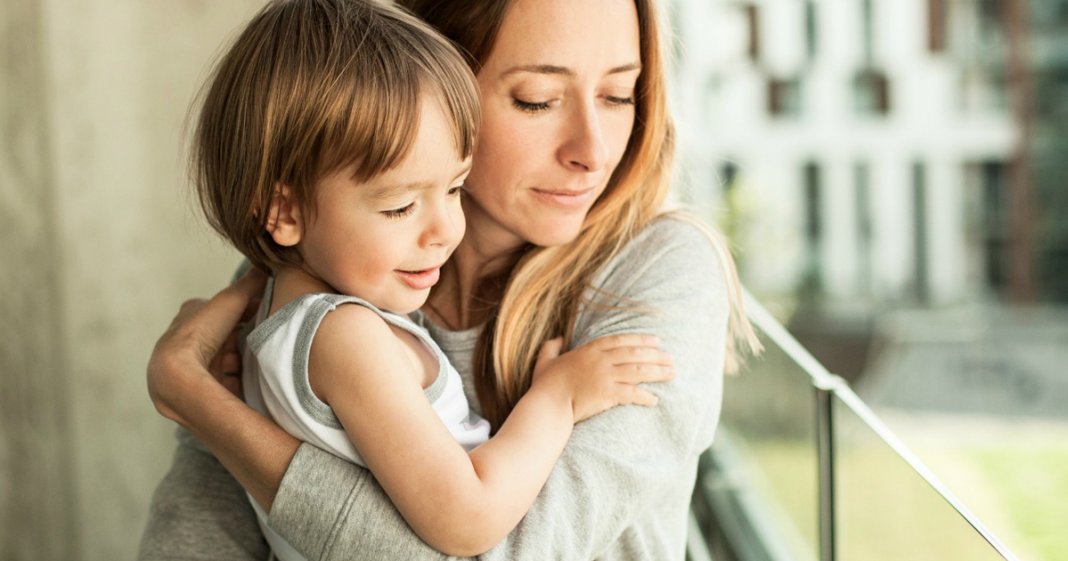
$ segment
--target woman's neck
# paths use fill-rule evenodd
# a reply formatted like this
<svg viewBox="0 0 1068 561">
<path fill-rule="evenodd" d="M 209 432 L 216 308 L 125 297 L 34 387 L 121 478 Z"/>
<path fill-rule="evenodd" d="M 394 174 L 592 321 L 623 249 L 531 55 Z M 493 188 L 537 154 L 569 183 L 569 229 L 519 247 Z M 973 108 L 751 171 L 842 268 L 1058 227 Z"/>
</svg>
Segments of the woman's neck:
<svg viewBox="0 0 1068 561">
<path fill-rule="evenodd" d="M 441 280 L 431 293 L 426 306 L 437 321 L 449 329 L 458 330 L 468 329 L 480 325 L 488 320 L 497 306 L 500 295 L 480 293 L 484 291 L 483 282 L 491 276 L 500 274 L 514 266 L 514 257 L 523 244 L 518 238 L 509 243 L 504 243 L 500 240 L 489 240 L 477 234 L 478 230 L 469 227 L 467 235 L 456 250 L 443 270 Z"/>
</svg>

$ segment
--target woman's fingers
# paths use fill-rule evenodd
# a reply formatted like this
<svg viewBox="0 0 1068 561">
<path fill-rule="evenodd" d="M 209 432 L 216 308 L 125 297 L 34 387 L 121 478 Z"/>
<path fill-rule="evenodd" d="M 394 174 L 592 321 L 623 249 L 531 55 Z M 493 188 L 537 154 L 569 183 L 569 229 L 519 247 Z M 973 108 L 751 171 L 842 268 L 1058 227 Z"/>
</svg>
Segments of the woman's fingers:
<svg viewBox="0 0 1068 561">
<path fill-rule="evenodd" d="M 185 304 L 176 321 L 175 327 L 179 332 L 179 344 L 188 344 L 193 346 L 187 350 L 194 352 L 204 366 L 208 366 L 237 325 L 252 300 L 261 294 L 266 281 L 265 274 L 252 269 L 234 283 L 220 291 L 213 298 L 182 318 L 186 311 Z"/>
<path fill-rule="evenodd" d="M 238 339 L 241 329 L 240 323 L 235 326 L 214 357 L 209 367 L 209 369 L 216 378 L 227 375 L 232 375 L 240 371 L 241 364 L 238 347 Z"/>
<path fill-rule="evenodd" d="M 240 369 L 236 349 L 236 339 L 230 339 L 229 348 L 227 342 L 239 320 L 251 302 L 261 294 L 266 280 L 264 273 L 251 271 L 207 301 L 196 299 L 184 302 L 169 327 L 157 342 L 150 358 L 147 370 L 147 383 L 150 397 L 159 412 L 172 420 L 179 420 L 179 412 L 172 407 L 172 400 L 183 395 L 182 390 L 190 382 L 202 376 L 210 375 L 232 392 L 239 395 L 240 378 L 233 375 Z"/>
<path fill-rule="evenodd" d="M 239 398 L 243 398 L 242 381 L 241 376 L 225 376 L 217 381 L 231 393 Z"/>
</svg>

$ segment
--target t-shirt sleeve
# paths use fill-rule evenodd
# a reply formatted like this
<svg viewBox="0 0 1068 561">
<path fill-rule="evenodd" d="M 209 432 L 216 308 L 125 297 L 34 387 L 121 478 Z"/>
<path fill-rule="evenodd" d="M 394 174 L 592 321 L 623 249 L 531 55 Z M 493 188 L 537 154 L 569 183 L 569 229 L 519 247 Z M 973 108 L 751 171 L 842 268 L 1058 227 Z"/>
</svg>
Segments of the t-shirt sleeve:
<svg viewBox="0 0 1068 561">
<path fill-rule="evenodd" d="M 286 473 L 269 514 L 268 524 L 311 561 L 322 560 L 371 560 L 388 559 L 429 560 L 448 558 L 421 540 L 410 528 L 369 471 L 306 443 L 300 446 Z"/>
<path fill-rule="evenodd" d="M 543 491 L 518 528 L 503 543 L 483 557 L 488 560 L 521 559 L 595 559 L 604 554 L 629 526 L 669 495 L 678 496 L 681 477 L 690 472 L 700 452 L 711 444 L 720 413 L 728 305 L 723 270 L 711 240 L 694 225 L 667 218 L 648 227 L 613 260 L 600 278 L 594 300 L 577 322 L 575 345 L 617 333 L 647 333 L 659 336 L 662 348 L 673 356 L 677 378 L 669 383 L 649 385 L 660 398 L 656 408 L 623 405 L 578 424 Z"/>
<path fill-rule="evenodd" d="M 617 333 L 647 333 L 659 336 L 662 348 L 673 356 L 677 374 L 675 381 L 649 386 L 661 398 L 657 408 L 624 405 L 579 423 L 541 493 L 520 525 L 503 541 L 481 557 L 484 561 L 537 559 L 588 560 L 602 555 L 632 523 L 669 489 L 677 491 L 681 474 L 692 468 L 699 452 L 710 444 L 719 417 L 728 306 L 722 266 L 713 244 L 698 228 L 682 221 L 666 219 L 649 226 L 623 249 L 594 280 L 598 288 L 576 324 L 575 345 Z M 270 514 L 269 524 L 312 559 L 445 559 L 414 535 L 368 472 L 308 445 L 302 445 L 290 466 Z"/>
<path fill-rule="evenodd" d="M 198 445 L 193 437 L 179 428 L 179 441 L 171 467 L 157 487 L 151 501 L 148 522 L 143 533 L 138 556 L 139 561 L 173 561 L 210 560 L 261 561 L 267 558 L 269 551 L 244 490 L 216 458 Z"/>
</svg>

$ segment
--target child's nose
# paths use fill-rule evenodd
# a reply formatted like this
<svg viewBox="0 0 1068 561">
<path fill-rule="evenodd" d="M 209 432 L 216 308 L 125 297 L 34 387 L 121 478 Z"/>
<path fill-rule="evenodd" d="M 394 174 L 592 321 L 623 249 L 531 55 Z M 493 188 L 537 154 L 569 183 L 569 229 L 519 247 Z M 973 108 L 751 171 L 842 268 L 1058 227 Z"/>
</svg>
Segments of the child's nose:
<svg viewBox="0 0 1068 561">
<path fill-rule="evenodd" d="M 437 206 L 424 233 L 425 243 L 430 246 L 445 247 L 456 244 L 462 236 L 464 227 L 462 214 L 449 208 L 448 204 Z"/>
</svg>

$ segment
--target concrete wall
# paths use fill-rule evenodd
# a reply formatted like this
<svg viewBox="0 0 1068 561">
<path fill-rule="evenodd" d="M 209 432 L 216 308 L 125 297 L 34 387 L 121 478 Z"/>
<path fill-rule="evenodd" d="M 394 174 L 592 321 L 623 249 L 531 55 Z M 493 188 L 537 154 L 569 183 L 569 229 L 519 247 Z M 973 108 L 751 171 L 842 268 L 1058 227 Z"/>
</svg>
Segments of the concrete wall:
<svg viewBox="0 0 1068 561">
<path fill-rule="evenodd" d="M 260 5 L 260 1 L 212 2 L 205 0 L 69 2 L 54 0 L 7 0 L 0 12 L 0 252 L 0 534 L 0 558 L 7 560 L 108 560 L 134 558 L 152 490 L 170 461 L 173 427 L 154 413 L 144 388 L 144 367 L 152 345 L 184 298 L 211 293 L 225 282 L 237 258 L 203 225 L 189 197 L 181 145 L 187 109 L 221 43 Z"/>
</svg>

